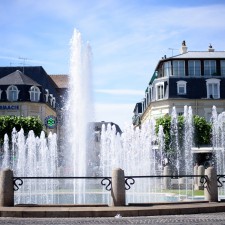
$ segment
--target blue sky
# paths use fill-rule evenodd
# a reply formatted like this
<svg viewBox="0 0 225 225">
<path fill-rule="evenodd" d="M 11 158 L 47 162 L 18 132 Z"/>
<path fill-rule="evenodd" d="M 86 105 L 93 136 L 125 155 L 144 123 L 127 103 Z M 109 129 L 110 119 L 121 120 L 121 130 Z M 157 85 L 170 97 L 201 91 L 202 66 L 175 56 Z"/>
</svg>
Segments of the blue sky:
<svg viewBox="0 0 225 225">
<path fill-rule="evenodd" d="M 23 61 L 18 57 L 27 58 L 25 65 L 42 66 L 48 74 L 66 74 L 69 70 L 69 64 L 70 48 L 69 43 L 75 28 L 81 32 L 84 41 L 90 42 L 93 54 L 93 81 L 96 116 L 96 121 L 112 121 L 123 127 L 126 122 L 131 123 L 135 103 L 143 99 L 145 90 L 157 63 L 163 55 L 172 56 L 171 48 L 175 49 L 172 54 L 178 54 L 183 40 L 185 40 L 189 50 L 207 50 L 210 42 L 216 50 L 225 50 L 225 0 L 190 0 L 186 1 L 180 0 L 74 0 L 0 0 L 0 66 L 20 66 Z"/>
</svg>

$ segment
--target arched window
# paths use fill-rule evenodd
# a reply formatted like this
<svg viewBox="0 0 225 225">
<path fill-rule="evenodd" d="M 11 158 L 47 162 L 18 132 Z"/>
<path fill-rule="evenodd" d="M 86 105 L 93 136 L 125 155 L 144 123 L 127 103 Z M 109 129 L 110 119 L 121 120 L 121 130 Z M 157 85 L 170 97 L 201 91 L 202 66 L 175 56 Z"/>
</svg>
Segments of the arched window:
<svg viewBox="0 0 225 225">
<path fill-rule="evenodd" d="M 41 93 L 39 88 L 35 86 L 32 86 L 30 89 L 29 94 L 30 92 L 30 100 L 33 102 L 39 102 L 40 100 L 40 95 Z"/>
<path fill-rule="evenodd" d="M 19 91 L 17 87 L 13 85 L 12 85 L 8 87 L 6 91 L 7 95 L 8 102 L 9 101 L 17 101 L 18 99 Z"/>
</svg>

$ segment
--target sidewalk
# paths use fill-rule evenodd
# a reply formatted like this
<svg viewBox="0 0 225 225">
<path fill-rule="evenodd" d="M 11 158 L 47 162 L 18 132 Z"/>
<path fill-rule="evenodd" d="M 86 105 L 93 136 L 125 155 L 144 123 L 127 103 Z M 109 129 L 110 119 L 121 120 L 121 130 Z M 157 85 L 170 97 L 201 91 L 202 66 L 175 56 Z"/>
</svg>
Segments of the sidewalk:
<svg viewBox="0 0 225 225">
<path fill-rule="evenodd" d="M 137 204 L 133 204 L 128 206 L 120 207 L 111 207 L 104 205 L 20 205 L 12 207 L 0 207 L 0 217 L 43 217 L 47 218 L 56 217 L 115 217 L 118 213 L 123 217 L 151 216 L 164 215 L 172 215 L 189 214 L 206 213 L 221 212 L 225 212 L 225 202 L 217 202 L 211 203 L 203 201 L 198 202 L 185 202 L 167 203 Z"/>
</svg>

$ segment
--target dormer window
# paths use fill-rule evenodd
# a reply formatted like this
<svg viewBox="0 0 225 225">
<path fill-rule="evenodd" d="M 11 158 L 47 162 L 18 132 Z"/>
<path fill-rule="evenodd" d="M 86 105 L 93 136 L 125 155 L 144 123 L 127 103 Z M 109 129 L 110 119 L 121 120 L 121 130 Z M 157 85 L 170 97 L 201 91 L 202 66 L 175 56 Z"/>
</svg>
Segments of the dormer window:
<svg viewBox="0 0 225 225">
<path fill-rule="evenodd" d="M 55 108 L 55 105 L 56 101 L 54 96 L 52 102 L 52 107 Z"/>
<path fill-rule="evenodd" d="M 53 98 L 54 98 L 53 94 L 48 95 L 50 96 L 50 103 L 52 107 L 53 102 Z"/>
<path fill-rule="evenodd" d="M 49 90 L 47 89 L 45 89 L 46 92 L 45 97 L 47 99 L 45 99 L 47 103 L 49 99 Z"/>
<path fill-rule="evenodd" d="M 159 100 L 164 98 L 164 82 L 159 82 L 161 83 L 157 83 L 156 86 L 156 100 Z"/>
<path fill-rule="evenodd" d="M 207 92 L 207 98 L 215 99 L 219 99 L 220 97 L 220 79 L 215 79 L 211 78 L 213 79 L 208 79 L 206 80 Z"/>
<path fill-rule="evenodd" d="M 17 101 L 18 99 L 19 91 L 17 87 L 13 85 L 12 85 L 8 87 L 6 91 L 7 95 L 8 102 L 9 101 Z"/>
<path fill-rule="evenodd" d="M 35 102 L 39 102 L 40 100 L 40 95 L 41 93 L 39 88 L 35 86 L 32 86 L 30 89 L 29 94 L 30 92 L 30 101 Z"/>
<path fill-rule="evenodd" d="M 186 86 L 187 82 L 185 81 L 178 81 L 177 84 L 177 94 L 180 95 L 185 95 L 186 93 Z"/>
</svg>

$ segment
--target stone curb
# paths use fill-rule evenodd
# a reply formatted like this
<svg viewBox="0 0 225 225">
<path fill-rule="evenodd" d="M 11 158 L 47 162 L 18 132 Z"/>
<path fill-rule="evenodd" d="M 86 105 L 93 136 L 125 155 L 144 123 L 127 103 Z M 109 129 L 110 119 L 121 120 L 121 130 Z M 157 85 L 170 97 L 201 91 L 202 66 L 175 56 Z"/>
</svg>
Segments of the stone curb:
<svg viewBox="0 0 225 225">
<path fill-rule="evenodd" d="M 4 207 L 0 207 L 0 217 L 35 217 L 42 218 L 65 217 L 115 217 L 118 213 L 123 217 L 151 216 L 166 215 L 196 214 L 199 213 L 225 212 L 225 203 L 220 202 L 210 203 L 204 202 L 206 203 L 188 203 L 156 204 L 151 203 L 151 206 L 129 206 L 119 207 L 99 206 L 101 207 L 93 206 L 85 207 L 87 206 L 82 205 L 82 207 L 77 205 L 71 206 L 58 206 L 54 205 L 50 206 L 29 206 L 23 205 L 25 206 Z"/>
</svg>

